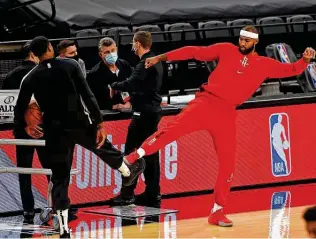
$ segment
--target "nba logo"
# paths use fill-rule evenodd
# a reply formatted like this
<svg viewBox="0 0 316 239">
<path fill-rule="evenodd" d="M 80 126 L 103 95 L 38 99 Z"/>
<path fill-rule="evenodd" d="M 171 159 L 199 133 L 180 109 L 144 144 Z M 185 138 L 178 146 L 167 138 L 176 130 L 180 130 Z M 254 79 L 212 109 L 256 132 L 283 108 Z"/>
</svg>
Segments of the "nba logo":
<svg viewBox="0 0 316 239">
<path fill-rule="evenodd" d="M 315 63 L 311 63 L 313 64 L 309 64 L 307 68 L 312 80 L 314 88 L 316 88 L 316 67 Z"/>
<path fill-rule="evenodd" d="M 270 137 L 270 144 L 271 160 L 272 174 L 276 177 L 288 176 L 291 172 L 291 150 L 290 137 L 289 118 L 286 113 L 277 113 L 270 115 L 269 119 Z"/>
<path fill-rule="evenodd" d="M 284 45 L 282 44 L 277 44 L 277 48 L 280 56 L 280 61 L 283 63 L 290 63 L 290 62 L 289 55 L 288 57 L 287 51 Z"/>
<path fill-rule="evenodd" d="M 289 238 L 290 214 L 291 194 L 288 190 L 283 192 L 277 192 L 273 193 L 271 200 L 270 221 L 269 239 L 270 238 Z"/>
</svg>

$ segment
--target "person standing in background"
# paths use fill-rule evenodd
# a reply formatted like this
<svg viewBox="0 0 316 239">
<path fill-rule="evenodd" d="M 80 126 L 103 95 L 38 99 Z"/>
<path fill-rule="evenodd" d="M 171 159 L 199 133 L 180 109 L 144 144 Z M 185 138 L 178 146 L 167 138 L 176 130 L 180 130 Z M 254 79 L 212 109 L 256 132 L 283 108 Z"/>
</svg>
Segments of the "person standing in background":
<svg viewBox="0 0 316 239">
<path fill-rule="evenodd" d="M 132 107 L 129 101 L 129 95 L 123 92 L 121 92 L 110 99 L 110 91 L 109 86 L 114 82 L 120 82 L 125 80 L 131 75 L 132 69 L 128 62 L 118 57 L 118 50 L 115 42 L 112 38 L 106 37 L 101 39 L 98 46 L 99 54 L 101 61 L 92 68 L 87 77 L 87 80 L 90 87 L 96 98 L 101 110 L 124 109 L 128 109 Z"/>
<path fill-rule="evenodd" d="M 140 147 L 144 140 L 158 129 L 158 125 L 161 119 L 161 106 L 162 98 L 160 93 L 163 75 L 163 68 L 162 63 L 158 63 L 153 67 L 149 69 L 145 69 L 145 60 L 156 55 L 151 51 L 152 41 L 152 37 L 150 32 L 143 31 L 139 31 L 134 34 L 132 51 L 140 58 L 140 62 L 136 66 L 129 78 L 121 82 L 114 82 L 111 86 L 111 96 L 115 95 L 115 91 L 127 91 L 131 98 L 131 102 L 133 109 L 133 113 L 132 120 L 129 126 L 128 131 L 125 148 L 125 154 L 128 154 L 137 148 Z M 159 152 L 145 157 L 146 164 L 146 168 L 144 172 L 146 188 L 145 192 L 135 197 L 134 191 L 137 185 L 137 179 L 133 185 L 128 187 L 122 186 L 120 195 L 113 199 L 113 204 L 116 205 L 136 204 L 145 206 L 160 207 L 161 202 L 160 185 L 160 171 Z"/>
<path fill-rule="evenodd" d="M 80 58 L 78 54 L 76 45 L 74 41 L 70 40 L 62 40 L 57 46 L 57 50 L 59 54 L 59 57 L 64 58 L 73 59 L 77 61 L 78 62 L 81 69 L 85 78 L 86 78 L 87 73 L 86 72 L 85 62 Z"/>
<path fill-rule="evenodd" d="M 28 42 L 22 46 L 21 51 L 24 59 L 21 65 L 16 68 L 7 74 L 3 84 L 3 89 L 19 89 L 24 77 L 39 63 L 39 59 L 30 51 L 30 42 Z M 24 217 L 26 223 L 32 223 L 35 213 L 34 208 L 35 204 L 32 189 L 31 174 L 18 174 L 19 180 L 20 192 L 23 209 L 23 213 Z M 44 147 L 38 146 L 28 146 L 16 145 L 16 151 L 17 167 L 32 168 L 33 159 L 35 150 L 36 150 L 39 160 L 43 168 L 49 168 L 49 162 L 46 156 Z M 23 128 L 21 129 L 20 125 L 14 124 L 13 134 L 16 139 L 32 139 L 25 131 Z M 50 181 L 49 176 L 47 176 L 48 183 Z"/>
</svg>

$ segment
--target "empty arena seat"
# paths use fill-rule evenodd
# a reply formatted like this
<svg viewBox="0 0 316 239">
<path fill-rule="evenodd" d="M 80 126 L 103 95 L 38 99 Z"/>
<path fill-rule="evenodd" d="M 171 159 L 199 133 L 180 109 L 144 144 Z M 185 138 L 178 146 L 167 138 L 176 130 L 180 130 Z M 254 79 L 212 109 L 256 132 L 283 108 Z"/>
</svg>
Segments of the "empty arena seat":
<svg viewBox="0 0 316 239">
<path fill-rule="evenodd" d="M 316 64 L 315 62 L 311 62 L 313 63 L 308 64 L 306 71 L 305 69 L 305 73 L 307 84 L 307 90 L 310 91 L 316 91 Z"/>
<path fill-rule="evenodd" d="M 265 96 L 269 96 L 282 95 L 281 90 L 280 83 L 278 82 L 265 82 L 261 85 L 260 90 L 260 95 Z M 256 93 L 252 96 L 258 96 Z"/>
<path fill-rule="evenodd" d="M 267 56 L 278 60 L 279 61 L 283 63 L 289 63 L 297 61 L 297 58 L 294 52 L 290 46 L 284 43 L 274 43 L 276 44 L 271 44 L 266 47 L 266 52 Z"/>
<path fill-rule="evenodd" d="M 261 96 L 262 94 L 262 87 L 259 87 L 252 96 L 252 97 Z"/>
<path fill-rule="evenodd" d="M 196 33 L 192 31 L 193 32 L 182 32 L 172 33 L 168 33 L 169 39 L 173 41 L 188 40 L 196 40 Z M 194 30 L 193 26 L 191 24 L 187 23 L 177 23 L 173 24 L 169 24 L 171 25 L 166 24 L 165 27 L 165 31 L 170 31 L 189 30 Z M 184 38 L 181 37 L 183 36 Z"/>
<path fill-rule="evenodd" d="M 114 38 L 116 42 L 117 41 L 121 44 L 126 45 L 131 43 L 133 38 L 133 35 L 130 29 L 126 27 L 114 27 L 116 28 L 111 28 L 107 31 L 107 35 Z M 119 36 L 122 34 L 130 34 L 126 36 Z"/>
<path fill-rule="evenodd" d="M 164 33 L 160 28 L 158 25 L 145 25 L 137 27 L 134 28 L 134 32 L 141 31 L 147 31 L 153 33 L 152 36 L 152 41 L 155 42 L 161 42 L 165 41 L 164 34 Z"/>
<path fill-rule="evenodd" d="M 305 72 L 305 74 L 307 82 L 307 86 L 309 91 L 315 91 L 316 89 L 316 63 L 314 62 L 313 62 L 309 64 Z"/>
<path fill-rule="evenodd" d="M 105 36 L 108 34 L 109 29 L 101 29 L 101 34 Z"/>
<path fill-rule="evenodd" d="M 296 15 L 294 16 L 288 17 L 287 20 L 288 23 L 302 22 L 307 21 L 314 21 L 314 19 L 309 15 Z M 289 28 L 290 32 L 303 32 L 304 30 L 304 24 L 298 24 L 296 25 L 290 25 Z M 314 23 L 309 23 L 311 24 L 307 24 L 307 30 L 310 31 L 316 31 L 316 24 Z"/>
<path fill-rule="evenodd" d="M 281 25 L 277 26 L 263 26 L 258 29 L 264 34 L 274 34 L 287 33 L 287 29 L 285 25 Z M 258 20 L 257 19 L 257 23 L 258 25 L 273 24 L 280 24 L 285 22 L 279 17 L 266 17 Z"/>
<path fill-rule="evenodd" d="M 267 56 L 275 59 L 283 63 L 293 63 L 297 61 L 298 60 L 294 52 L 290 46 L 284 43 L 274 43 L 276 44 L 271 44 L 266 47 L 266 54 Z M 301 74 L 300 76 L 296 76 L 292 77 L 279 79 L 280 85 L 280 91 L 284 93 L 290 92 L 297 93 L 301 93 L 306 91 L 306 80 Z"/>
<path fill-rule="evenodd" d="M 83 29 L 85 30 L 80 30 L 75 33 L 75 36 L 78 37 L 97 37 L 102 35 L 95 29 Z M 79 48 L 92 47 L 97 47 L 98 43 L 98 40 L 99 42 L 100 38 L 92 38 L 94 39 L 81 40 L 77 40 L 78 46 Z"/>
<path fill-rule="evenodd" d="M 200 35 L 204 38 L 224 37 L 228 37 L 231 36 L 229 29 L 223 29 L 219 30 L 214 30 L 206 31 L 202 31 Z M 227 26 L 224 22 L 220 21 L 210 21 L 203 23 L 199 23 L 199 28 L 202 29 L 214 29 L 223 27 L 227 27 Z"/>
<path fill-rule="evenodd" d="M 233 31 L 232 30 L 234 36 L 239 36 L 239 35 L 241 28 L 247 25 L 255 25 L 253 20 L 249 19 L 238 19 L 231 21 L 227 22 L 227 25 L 232 27 L 235 26 L 241 26 L 238 28 L 234 28 Z"/>
<path fill-rule="evenodd" d="M 218 63 L 216 62 L 218 61 L 208 61 L 210 62 L 205 61 L 205 64 L 207 68 L 210 73 L 214 71 Z"/>
</svg>

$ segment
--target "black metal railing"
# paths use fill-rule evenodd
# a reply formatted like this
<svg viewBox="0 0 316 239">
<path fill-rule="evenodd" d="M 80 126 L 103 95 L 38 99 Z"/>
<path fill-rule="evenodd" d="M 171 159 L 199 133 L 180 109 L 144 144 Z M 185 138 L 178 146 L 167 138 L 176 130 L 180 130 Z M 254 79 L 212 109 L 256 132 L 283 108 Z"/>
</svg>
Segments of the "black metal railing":
<svg viewBox="0 0 316 239">
<path fill-rule="evenodd" d="M 23 24 L 17 27 L 11 28 L 4 26 L 4 30 L 8 33 L 12 33 L 17 30 L 23 29 L 25 30 L 29 28 L 33 27 L 37 25 L 53 21 L 55 19 L 56 15 L 56 8 L 54 0 L 48 0 L 50 4 L 51 8 L 51 15 L 48 17 L 47 17 L 44 19 L 32 22 L 32 23 L 27 24 Z M 6 10 L 6 12 L 7 14 L 17 10 L 20 9 L 26 8 L 38 2 L 45 1 L 47 0 L 31 0 L 26 2 L 25 2 L 18 4 L 18 5 Z"/>
</svg>

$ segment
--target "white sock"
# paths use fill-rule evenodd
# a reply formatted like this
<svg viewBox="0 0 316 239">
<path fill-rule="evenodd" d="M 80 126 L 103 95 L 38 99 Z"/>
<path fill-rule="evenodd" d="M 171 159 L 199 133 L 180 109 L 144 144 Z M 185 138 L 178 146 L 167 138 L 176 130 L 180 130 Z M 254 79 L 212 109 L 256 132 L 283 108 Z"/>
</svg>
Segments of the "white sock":
<svg viewBox="0 0 316 239">
<path fill-rule="evenodd" d="M 216 203 L 214 203 L 214 206 L 212 210 L 210 211 L 213 213 L 217 211 L 218 210 L 222 209 L 223 207 L 219 205 Z"/>
<path fill-rule="evenodd" d="M 146 155 L 144 154 L 146 154 L 144 149 L 140 148 L 138 149 L 136 150 L 138 151 L 136 151 L 140 158 L 144 156 Z"/>
<path fill-rule="evenodd" d="M 124 160 L 121 166 L 118 170 L 121 172 L 124 177 L 129 177 L 130 175 L 130 171 L 126 164 L 125 165 Z"/>
<path fill-rule="evenodd" d="M 66 230 L 66 233 L 69 233 L 68 222 L 68 209 L 64 210 L 57 210 L 57 214 L 59 222 L 60 228 L 60 235 L 62 235 Z"/>
</svg>

